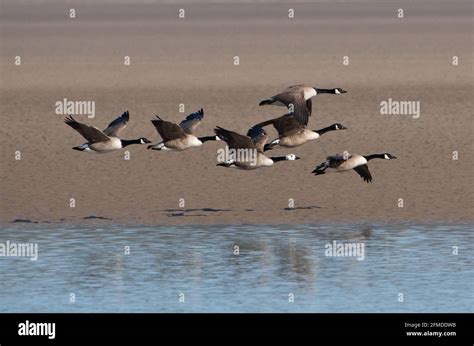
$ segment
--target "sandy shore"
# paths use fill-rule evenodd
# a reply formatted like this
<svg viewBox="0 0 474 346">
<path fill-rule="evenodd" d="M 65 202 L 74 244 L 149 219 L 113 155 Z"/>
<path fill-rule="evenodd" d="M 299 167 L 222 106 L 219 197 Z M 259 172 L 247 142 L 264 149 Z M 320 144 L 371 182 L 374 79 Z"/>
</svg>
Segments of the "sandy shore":
<svg viewBox="0 0 474 346">
<path fill-rule="evenodd" d="M 191 224 L 351 222 L 379 221 L 473 222 L 473 99 L 472 8 L 469 1 L 378 2 L 374 1 L 297 3 L 143 4 L 88 2 L 76 5 L 77 18 L 67 19 L 70 4 L 47 1 L 41 5 L 3 0 L 1 32 L 1 125 L 0 223 L 6 224 L 16 219 L 64 223 Z M 208 136 L 217 125 L 243 133 L 255 123 L 283 114 L 280 107 L 258 107 L 258 101 L 298 82 L 321 87 L 341 87 L 349 91 L 346 95 L 320 95 L 314 104 L 310 127 L 316 129 L 339 121 L 350 130 L 327 134 L 318 140 L 292 150 L 276 148 L 275 154 L 295 153 L 303 160 L 280 163 L 271 168 L 252 171 L 238 171 L 215 166 L 217 151 L 223 143 L 208 143 L 200 148 L 179 153 L 149 151 L 143 146 L 130 146 L 131 160 L 124 160 L 122 151 L 95 156 L 70 149 L 84 140 L 64 124 L 62 115 L 55 114 L 55 103 L 63 99 L 96 101 L 96 117 L 90 120 L 83 116 L 76 117 L 102 128 L 125 110 L 130 110 L 131 122 L 122 135 L 126 138 L 146 137 L 156 143 L 160 138 L 149 121 L 154 113 L 176 122 L 186 115 L 178 112 L 178 105 L 184 102 L 187 113 L 203 107 L 206 116 L 197 134 Z M 310 171 L 328 155 L 346 150 L 362 154 L 389 152 L 399 157 L 394 161 L 371 161 L 374 184 L 365 184 L 355 172 L 314 177 Z M 388 99 L 421 101 L 421 113 L 418 119 L 404 115 L 380 115 L 380 102 Z M 186 19 L 178 20 L 178 8 L 186 9 Z M 397 19 L 397 8 L 404 7 L 405 18 Z M 288 19 L 288 8 L 295 8 L 295 19 Z M 130 67 L 123 64 L 124 55 L 132 58 Z M 293 198 L 296 210 L 284 210 Z M 240 56 L 240 66 L 233 66 L 233 56 Z M 459 56 L 459 66 L 452 65 L 452 56 Z M 14 66 L 15 56 L 21 56 L 21 66 Z M 350 58 L 348 67 L 342 64 L 344 55 Z M 76 198 L 76 208 L 70 208 L 70 198 Z M 453 151 L 459 152 L 459 160 L 452 161 Z M 185 211 L 178 206 L 181 198 L 185 201 Z M 15 151 L 21 151 L 21 160 L 15 160 Z M 398 199 L 403 197 L 404 207 L 398 208 Z"/>
</svg>

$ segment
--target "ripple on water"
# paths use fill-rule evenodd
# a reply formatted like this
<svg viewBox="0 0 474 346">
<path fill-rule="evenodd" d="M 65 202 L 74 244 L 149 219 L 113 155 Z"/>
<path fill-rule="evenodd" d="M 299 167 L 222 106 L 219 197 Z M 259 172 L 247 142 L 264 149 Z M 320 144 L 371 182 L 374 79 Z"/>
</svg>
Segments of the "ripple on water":
<svg viewBox="0 0 474 346">
<path fill-rule="evenodd" d="M 0 242 L 37 243 L 39 254 L 36 262 L 26 258 L 0 257 L 0 273 L 3 285 L 0 295 L 0 312 L 7 312 L 212 312 L 474 312 L 473 225 L 365 225 L 240 226 L 124 227 L 117 226 L 105 228 L 70 227 L 62 229 L 44 229 L 39 226 L 30 229 L 0 228 Z M 364 243 L 364 259 L 326 256 L 326 244 Z M 76 304 L 69 304 L 70 293 L 75 293 Z M 403 302 L 398 302 L 399 294 L 403 294 Z M 181 292 L 186 301 L 179 302 Z M 459 254 L 453 254 L 456 246 Z M 288 300 L 293 294 L 294 302 Z"/>
</svg>

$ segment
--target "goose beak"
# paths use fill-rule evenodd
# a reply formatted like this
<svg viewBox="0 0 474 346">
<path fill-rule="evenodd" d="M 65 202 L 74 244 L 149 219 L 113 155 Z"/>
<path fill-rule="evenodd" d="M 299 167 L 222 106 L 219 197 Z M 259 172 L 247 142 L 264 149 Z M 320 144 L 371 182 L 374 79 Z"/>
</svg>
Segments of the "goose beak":
<svg viewBox="0 0 474 346">
<path fill-rule="evenodd" d="M 149 145 L 148 147 L 147 145 L 147 149 L 152 149 L 153 145 Z"/>
<path fill-rule="evenodd" d="M 301 159 L 301 158 L 297 156 L 296 155 L 295 160 L 297 160 Z"/>
<path fill-rule="evenodd" d="M 397 157 L 393 155 L 392 154 L 392 159 L 397 159 Z"/>
<path fill-rule="evenodd" d="M 347 93 L 347 91 L 342 89 L 340 89 L 340 93 Z"/>
<path fill-rule="evenodd" d="M 347 127 L 342 125 L 340 129 L 343 130 L 347 130 L 348 128 Z"/>
</svg>

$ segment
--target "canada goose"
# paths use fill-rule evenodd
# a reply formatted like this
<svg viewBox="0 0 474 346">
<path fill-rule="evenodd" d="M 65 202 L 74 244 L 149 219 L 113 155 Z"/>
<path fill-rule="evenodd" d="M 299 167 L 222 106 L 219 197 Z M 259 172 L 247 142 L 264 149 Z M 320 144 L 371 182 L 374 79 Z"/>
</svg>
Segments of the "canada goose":
<svg viewBox="0 0 474 346">
<path fill-rule="evenodd" d="M 204 142 L 212 140 L 219 140 L 218 136 L 197 137 L 193 134 L 194 132 L 201 122 L 204 116 L 203 108 L 198 111 L 190 114 L 178 125 L 174 123 L 162 120 L 159 116 L 156 115 L 156 119 L 151 120 L 151 121 L 162 138 L 163 141 L 155 145 L 148 146 L 148 149 L 159 150 L 169 150 L 182 151 L 194 147 L 202 145 Z"/>
<path fill-rule="evenodd" d="M 214 131 L 219 138 L 227 143 L 229 149 L 233 149 L 236 153 L 235 157 L 217 164 L 217 166 L 229 167 L 233 167 L 246 170 L 256 169 L 256 168 L 272 166 L 275 162 L 286 161 L 291 161 L 301 159 L 293 154 L 276 157 L 268 157 L 263 154 L 263 148 L 268 137 L 263 129 L 253 128 L 248 132 L 254 137 L 244 136 L 232 131 L 227 130 L 218 126 Z"/>
<path fill-rule="evenodd" d="M 268 105 L 286 106 L 295 117 L 299 124 L 305 126 L 308 124 L 308 120 L 311 115 L 312 109 L 312 103 L 311 98 L 319 94 L 342 94 L 348 92 L 340 88 L 324 89 L 302 85 L 295 85 L 289 87 L 282 92 L 269 98 L 260 101 L 259 106 Z"/>
<path fill-rule="evenodd" d="M 379 159 L 385 159 L 387 160 L 396 159 L 396 157 L 390 153 L 376 154 L 368 155 L 364 156 L 356 154 L 350 154 L 347 152 L 345 152 L 341 155 L 336 155 L 327 157 L 326 161 L 317 166 L 312 172 L 316 175 L 326 174 L 326 171 L 331 172 L 343 172 L 347 171 L 354 170 L 368 183 L 372 182 L 372 177 L 367 165 L 368 161 L 378 158 Z"/>
<path fill-rule="evenodd" d="M 78 122 L 71 116 L 65 118 L 65 123 L 81 134 L 88 142 L 72 148 L 75 150 L 91 152 L 104 153 L 120 149 L 132 144 L 144 144 L 152 142 L 143 137 L 132 140 L 127 140 L 119 139 L 118 136 L 120 133 L 126 126 L 129 120 L 129 112 L 127 111 L 110 123 L 106 129 L 102 131 L 93 126 Z"/>
<path fill-rule="evenodd" d="M 325 133 L 336 130 L 344 130 L 348 128 L 339 123 L 336 123 L 324 128 L 317 130 L 310 130 L 298 123 L 292 114 L 286 114 L 286 115 L 257 124 L 256 127 L 264 127 L 271 124 L 277 130 L 279 137 L 268 144 L 266 144 L 264 150 L 269 150 L 278 145 L 285 147 L 297 147 L 307 142 L 318 138 Z"/>
</svg>

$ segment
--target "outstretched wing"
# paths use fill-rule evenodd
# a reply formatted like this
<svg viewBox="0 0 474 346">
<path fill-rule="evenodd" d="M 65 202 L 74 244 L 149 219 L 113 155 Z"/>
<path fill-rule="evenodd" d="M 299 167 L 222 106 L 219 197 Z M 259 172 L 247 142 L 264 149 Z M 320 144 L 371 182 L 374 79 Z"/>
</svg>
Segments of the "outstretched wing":
<svg viewBox="0 0 474 346">
<path fill-rule="evenodd" d="M 253 127 L 263 127 L 272 124 L 280 136 L 284 135 L 288 135 L 294 131 L 298 131 L 302 126 L 296 120 L 292 114 L 286 114 L 286 115 L 263 122 L 256 125 Z"/>
<path fill-rule="evenodd" d="M 310 100 L 306 101 L 304 98 L 304 94 L 303 92 L 296 94 L 294 100 L 292 104 L 293 106 L 293 110 L 291 113 L 291 104 L 288 106 L 290 110 L 290 114 L 292 114 L 297 122 L 301 125 L 303 126 L 307 126 L 309 120 L 309 116 L 311 115 L 310 107 L 311 109 L 311 102 Z"/>
<path fill-rule="evenodd" d="M 189 114 L 179 125 L 183 130 L 185 133 L 189 134 L 193 134 L 196 129 L 197 128 L 204 117 L 204 113 L 202 107 L 199 111 Z"/>
<path fill-rule="evenodd" d="M 281 93 L 273 96 L 272 99 L 280 102 L 286 105 L 295 119 L 300 125 L 305 126 L 307 125 L 309 120 L 309 116 L 311 116 L 312 105 L 310 100 L 305 100 L 304 93 L 304 86 L 300 85 L 294 85 L 296 86 L 291 86 Z"/>
<path fill-rule="evenodd" d="M 177 124 L 162 120 L 162 119 L 157 116 L 156 115 L 156 119 L 150 120 L 162 138 L 164 142 L 172 140 L 186 137 L 186 135 L 182 128 Z"/>
<path fill-rule="evenodd" d="M 109 140 L 110 138 L 97 128 L 89 125 L 78 122 L 71 116 L 65 118 L 65 123 L 81 134 L 89 143 L 95 143 Z"/>
<path fill-rule="evenodd" d="M 324 170 L 328 167 L 327 165 L 327 161 L 324 162 L 319 164 L 318 164 L 314 170 L 313 169 L 312 173 L 320 173 L 324 172 Z"/>
<path fill-rule="evenodd" d="M 221 128 L 222 127 L 217 127 L 214 130 L 217 136 L 224 140 L 231 149 L 238 149 L 243 148 L 256 149 L 256 145 L 254 143 L 249 137 L 241 135 L 235 132 Z"/>
<path fill-rule="evenodd" d="M 364 181 L 368 183 L 372 182 L 372 177 L 367 165 L 368 164 L 366 164 L 355 167 L 354 169 L 363 179 Z"/>
<path fill-rule="evenodd" d="M 129 120 L 129 112 L 127 111 L 120 116 L 113 120 L 103 132 L 105 134 L 108 136 L 114 137 L 118 137 L 120 132 L 125 128 Z"/>
</svg>

